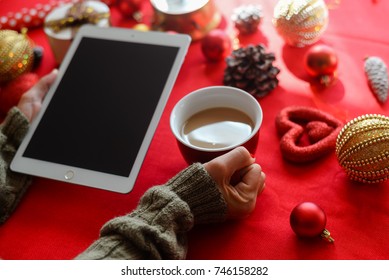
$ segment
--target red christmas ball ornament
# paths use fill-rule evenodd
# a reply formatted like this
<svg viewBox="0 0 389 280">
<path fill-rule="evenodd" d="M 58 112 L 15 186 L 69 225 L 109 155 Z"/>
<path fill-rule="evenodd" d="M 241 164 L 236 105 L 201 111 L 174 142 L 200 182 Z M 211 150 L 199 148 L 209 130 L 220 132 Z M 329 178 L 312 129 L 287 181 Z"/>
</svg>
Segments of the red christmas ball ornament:
<svg viewBox="0 0 389 280">
<path fill-rule="evenodd" d="M 318 44 L 311 47 L 307 52 L 304 59 L 306 69 L 309 75 L 313 77 L 319 78 L 321 83 L 327 86 L 331 84 L 335 80 L 336 72 L 338 65 L 338 57 L 334 49 L 327 45 L 322 44 Z"/>
<path fill-rule="evenodd" d="M 297 205 L 292 211 L 290 215 L 290 224 L 293 231 L 300 237 L 315 237 L 320 236 L 324 238 L 330 242 L 334 242 L 334 239 L 330 236 L 330 232 L 325 228 L 327 219 L 324 210 L 316 204 L 312 202 L 304 202 Z"/>
<path fill-rule="evenodd" d="M 220 29 L 214 29 L 207 34 L 201 41 L 201 49 L 203 54 L 207 60 L 212 61 L 219 61 L 226 57 L 230 53 L 232 44 L 230 38 L 226 32 Z"/>
<path fill-rule="evenodd" d="M 123 16 L 129 18 L 133 18 L 137 20 L 138 20 L 140 16 L 140 12 L 142 4 L 142 0 L 117 0 L 116 3 L 118 9 Z"/>
</svg>

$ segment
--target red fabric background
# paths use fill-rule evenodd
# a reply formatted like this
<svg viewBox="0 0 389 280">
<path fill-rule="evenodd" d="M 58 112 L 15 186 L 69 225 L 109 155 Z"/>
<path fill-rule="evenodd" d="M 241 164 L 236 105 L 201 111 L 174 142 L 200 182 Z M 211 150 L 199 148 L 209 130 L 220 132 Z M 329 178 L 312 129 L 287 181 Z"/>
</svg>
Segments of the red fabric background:
<svg viewBox="0 0 389 280">
<path fill-rule="evenodd" d="M 189 235 L 189 259 L 389 259 L 389 182 L 369 186 L 350 182 L 332 154 L 310 164 L 292 164 L 282 159 L 275 127 L 275 118 L 282 108 L 293 105 L 302 105 L 320 109 L 346 121 L 363 114 L 376 113 L 389 115 L 389 104 L 380 105 L 369 90 L 363 69 L 363 59 L 370 55 L 381 56 L 389 65 L 389 36 L 387 32 L 389 7 L 389 2 L 384 0 L 340 1 L 340 5 L 330 10 L 330 25 L 320 41 L 335 48 L 339 56 L 339 80 L 334 86 L 320 92 L 311 89 L 301 59 L 307 48 L 300 49 L 287 46 L 277 34 L 271 22 L 275 0 L 261 1 L 265 16 L 258 33 L 240 39 L 241 45 L 263 43 L 276 55 L 276 65 L 281 69 L 279 87 L 267 96 L 259 100 L 264 112 L 264 119 L 256 158 L 267 175 L 267 187 L 258 200 L 256 209 L 250 217 L 242 221 L 195 228 Z M 125 195 L 39 178 L 36 179 L 14 214 L 0 229 L 0 256 L 5 259 L 71 259 L 88 247 L 91 242 L 97 238 L 102 225 L 111 218 L 127 213 L 135 207 L 141 195 L 151 186 L 163 183 L 186 166 L 169 128 L 169 115 L 175 103 L 186 94 L 201 87 L 222 84 L 225 62 L 207 63 L 201 53 L 199 42 L 194 42 L 191 46 L 150 147 L 133 191 Z M 327 213 L 327 227 L 336 241 L 333 245 L 319 239 L 310 241 L 298 239 L 289 227 L 289 216 L 293 207 L 303 201 L 313 201 L 320 205 Z M 37 72 L 40 76 L 50 71 L 55 65 L 47 40 L 40 28 L 29 32 L 30 37 L 45 49 L 43 61 Z M 223 15 L 223 27 L 229 32 L 233 32 L 230 18 L 233 8 L 245 3 L 258 3 L 253 0 L 215 1 Z M 0 5 L 0 16 L 10 11 L 18 11 L 24 7 L 31 7 L 40 0 L 1 0 Z M 132 26 L 134 22 L 122 19 L 117 10 L 112 8 L 113 26 Z M 145 23 L 149 22 L 151 12 L 147 2 L 145 8 Z"/>
</svg>

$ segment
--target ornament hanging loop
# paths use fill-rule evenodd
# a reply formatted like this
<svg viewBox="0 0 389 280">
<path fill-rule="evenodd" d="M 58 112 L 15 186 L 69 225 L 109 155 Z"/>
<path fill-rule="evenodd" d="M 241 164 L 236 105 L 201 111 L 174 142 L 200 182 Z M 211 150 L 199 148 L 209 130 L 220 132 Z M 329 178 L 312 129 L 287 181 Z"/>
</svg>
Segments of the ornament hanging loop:
<svg viewBox="0 0 389 280">
<path fill-rule="evenodd" d="M 333 243 L 335 240 L 331 237 L 330 232 L 326 229 L 325 228 L 321 234 L 321 237 L 326 240 L 330 243 Z"/>
</svg>

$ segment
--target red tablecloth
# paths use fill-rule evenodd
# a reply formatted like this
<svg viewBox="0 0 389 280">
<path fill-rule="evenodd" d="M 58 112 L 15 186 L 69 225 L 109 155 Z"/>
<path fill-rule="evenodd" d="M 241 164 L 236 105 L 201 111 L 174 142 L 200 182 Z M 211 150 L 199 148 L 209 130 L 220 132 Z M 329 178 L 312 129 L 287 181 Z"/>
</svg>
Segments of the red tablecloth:
<svg viewBox="0 0 389 280">
<path fill-rule="evenodd" d="M 339 165 L 334 154 L 309 164 L 292 164 L 282 158 L 275 126 L 275 118 L 282 108 L 293 105 L 301 105 L 320 109 L 346 121 L 363 114 L 376 113 L 389 115 L 389 104 L 380 105 L 369 89 L 363 69 L 364 57 L 371 55 L 381 56 L 389 65 L 389 36 L 387 30 L 388 24 L 389 2 L 384 0 L 366 0 L 360 1 L 342 0 L 338 6 L 330 10 L 328 28 L 320 41 L 335 48 L 339 57 L 339 80 L 335 85 L 319 92 L 311 90 L 302 62 L 302 55 L 308 50 L 286 46 L 272 25 L 272 17 L 275 0 L 260 1 L 265 15 L 257 34 L 241 38 L 241 45 L 263 43 L 276 55 L 276 65 L 281 69 L 279 87 L 267 96 L 259 100 L 264 112 L 264 119 L 256 158 L 267 175 L 267 187 L 258 200 L 257 207 L 250 217 L 242 221 L 194 228 L 189 237 L 189 259 L 389 259 L 389 183 L 367 185 L 354 183 L 349 180 Z M 131 211 L 136 205 L 141 195 L 151 186 L 163 183 L 186 166 L 169 127 L 169 115 L 176 102 L 187 93 L 205 86 L 221 85 L 225 63 L 207 63 L 202 55 L 199 42 L 194 42 L 191 46 L 149 149 L 133 191 L 126 195 L 39 178 L 36 178 L 14 214 L 0 229 L 0 257 L 6 259 L 71 259 L 88 247 L 91 242 L 97 238 L 102 225 L 111 218 Z M 327 227 L 336 241 L 333 245 L 319 239 L 310 241 L 298 239 L 291 229 L 289 223 L 289 216 L 293 207 L 303 201 L 313 201 L 320 205 L 327 213 Z M 45 50 L 42 64 L 36 71 L 41 76 L 55 67 L 52 53 L 41 28 L 29 31 L 30 37 Z M 232 33 L 233 29 L 230 18 L 233 8 L 245 3 L 259 3 L 253 0 L 215 1 L 223 15 L 223 27 Z M 48 2 L 48 0 L 1 0 L 0 5 L 0 17 L 10 11 L 16 12 L 25 7 L 32 7 L 38 2 Z M 112 8 L 112 26 L 132 26 L 134 22 L 123 19 L 116 9 Z M 146 3 L 145 22 L 149 20 L 151 11 Z"/>
</svg>

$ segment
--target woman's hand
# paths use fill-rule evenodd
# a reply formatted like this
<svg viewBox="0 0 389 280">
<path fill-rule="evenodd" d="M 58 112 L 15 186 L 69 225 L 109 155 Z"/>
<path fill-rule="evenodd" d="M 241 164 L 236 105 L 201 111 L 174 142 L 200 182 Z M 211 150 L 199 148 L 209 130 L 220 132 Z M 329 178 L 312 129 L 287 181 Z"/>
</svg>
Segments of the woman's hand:
<svg viewBox="0 0 389 280">
<path fill-rule="evenodd" d="M 19 109 L 26 117 L 30 123 L 36 116 L 41 108 L 42 102 L 46 94 L 57 76 L 57 71 L 55 68 L 52 72 L 46 75 L 39 80 L 33 87 L 23 94 L 17 106 Z"/>
<path fill-rule="evenodd" d="M 255 209 L 257 195 L 263 191 L 266 177 L 259 164 L 255 163 L 255 159 L 250 154 L 245 147 L 237 147 L 237 148 L 204 164 L 204 166 L 210 175 L 216 182 L 227 203 L 228 213 L 227 212 L 228 218 L 243 218 L 250 214 Z"/>
</svg>

